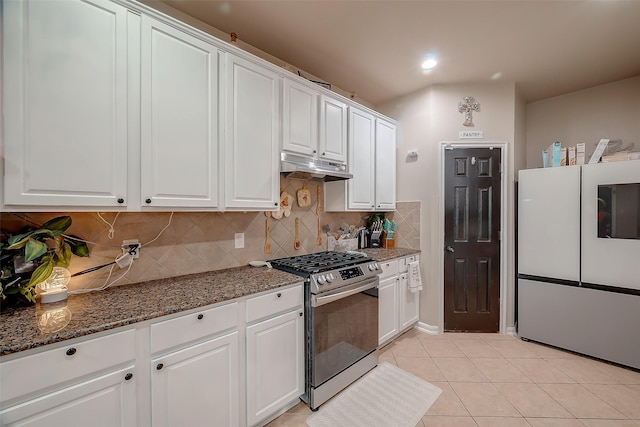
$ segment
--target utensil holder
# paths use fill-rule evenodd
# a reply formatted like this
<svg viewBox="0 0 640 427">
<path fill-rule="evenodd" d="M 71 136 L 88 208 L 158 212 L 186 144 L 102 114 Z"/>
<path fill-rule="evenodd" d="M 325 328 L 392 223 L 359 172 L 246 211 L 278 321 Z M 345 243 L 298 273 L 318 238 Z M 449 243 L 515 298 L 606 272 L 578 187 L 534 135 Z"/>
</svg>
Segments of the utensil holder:
<svg viewBox="0 0 640 427">
<path fill-rule="evenodd" d="M 332 236 L 328 236 L 328 251 L 344 252 L 352 250 L 358 250 L 358 239 L 343 239 L 337 240 Z"/>
</svg>

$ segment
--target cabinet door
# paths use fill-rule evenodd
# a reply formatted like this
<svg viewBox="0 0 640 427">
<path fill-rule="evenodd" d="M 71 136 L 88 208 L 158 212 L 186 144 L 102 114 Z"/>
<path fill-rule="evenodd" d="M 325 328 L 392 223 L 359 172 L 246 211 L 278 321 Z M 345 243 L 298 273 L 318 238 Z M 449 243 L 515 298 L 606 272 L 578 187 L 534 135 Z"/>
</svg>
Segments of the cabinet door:
<svg viewBox="0 0 640 427">
<path fill-rule="evenodd" d="M 379 344 L 381 345 L 393 337 L 399 332 L 398 325 L 398 300 L 397 293 L 398 281 L 398 276 L 392 276 L 380 281 L 378 290 L 379 300 Z"/>
<path fill-rule="evenodd" d="M 227 90 L 225 164 L 226 171 L 225 194 L 226 208 L 262 209 L 273 209 L 279 202 L 279 172 L 278 141 L 280 124 L 279 119 L 279 93 L 280 77 L 274 72 L 243 59 L 229 54 L 227 60 Z"/>
<path fill-rule="evenodd" d="M 413 293 L 408 290 L 408 273 L 399 274 L 398 283 L 399 318 L 399 330 L 401 331 L 417 322 L 419 313 L 419 292 Z"/>
<path fill-rule="evenodd" d="M 317 92 L 305 86 L 292 81 L 288 79 L 284 79 L 283 84 L 283 133 L 282 146 L 284 150 L 305 155 L 316 155 L 318 143 L 318 131 Z"/>
<path fill-rule="evenodd" d="M 218 70 L 219 56 L 216 47 L 147 16 L 141 18 L 142 28 L 141 61 L 141 206 L 154 206 L 218 207 L 219 179 Z"/>
<path fill-rule="evenodd" d="M 259 323 L 247 328 L 247 424 L 254 425 L 273 414 L 284 406 L 304 393 L 304 339 L 302 310 L 297 310 Z"/>
<path fill-rule="evenodd" d="M 151 393 L 152 397 L 152 426 L 223 426 L 234 427 L 239 425 L 239 372 L 238 331 L 170 354 L 165 357 L 158 357 L 152 361 Z"/>
<path fill-rule="evenodd" d="M 375 180 L 375 192 L 376 210 L 395 210 L 396 188 L 396 125 L 378 118 L 376 122 Z"/>
<path fill-rule="evenodd" d="M 363 210 L 374 210 L 374 182 L 375 142 L 374 138 L 375 130 L 375 116 L 355 108 L 350 108 L 349 133 L 349 171 L 353 174 L 353 178 L 347 181 L 348 189 L 348 205 L 349 209 Z"/>
<path fill-rule="evenodd" d="M 320 95 L 320 119 L 319 142 L 319 157 L 326 160 L 331 160 L 343 163 L 347 163 L 347 105 L 344 103 L 325 95 Z"/>
<path fill-rule="evenodd" d="M 126 204 L 127 164 L 127 9 L 117 4 L 103 0 L 75 1 L 3 1 L 4 51 L 3 69 L 5 144 L 5 180 L 4 203 L 11 205 L 86 206 L 117 206 Z"/>
<path fill-rule="evenodd" d="M 135 373 L 132 367 L 118 371 L 110 373 L 45 395 L 15 406 L 4 409 L 0 412 L 0 425 L 7 426 L 43 427 L 58 426 L 102 426 L 107 427 L 136 425 L 136 396 Z"/>
</svg>

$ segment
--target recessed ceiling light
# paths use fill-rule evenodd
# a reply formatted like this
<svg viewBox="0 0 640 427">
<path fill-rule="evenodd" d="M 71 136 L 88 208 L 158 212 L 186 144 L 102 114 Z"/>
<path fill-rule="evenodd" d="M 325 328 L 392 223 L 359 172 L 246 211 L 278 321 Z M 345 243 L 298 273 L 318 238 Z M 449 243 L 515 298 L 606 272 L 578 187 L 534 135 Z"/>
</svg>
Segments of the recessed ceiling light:
<svg viewBox="0 0 640 427">
<path fill-rule="evenodd" d="M 433 69 L 437 64 L 438 63 L 436 54 L 429 52 L 431 53 L 428 53 L 424 62 L 422 63 L 421 68 L 425 71 L 429 71 Z"/>
</svg>

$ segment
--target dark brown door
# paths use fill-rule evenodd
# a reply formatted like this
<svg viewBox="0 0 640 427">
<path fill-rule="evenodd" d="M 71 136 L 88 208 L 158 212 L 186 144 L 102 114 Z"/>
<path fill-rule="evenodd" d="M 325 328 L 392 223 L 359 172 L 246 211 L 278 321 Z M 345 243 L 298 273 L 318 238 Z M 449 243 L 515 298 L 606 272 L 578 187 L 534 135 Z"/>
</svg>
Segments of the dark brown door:
<svg viewBox="0 0 640 427">
<path fill-rule="evenodd" d="M 445 207 L 444 306 L 444 330 L 449 331 L 495 332 L 499 331 L 500 297 L 500 230 L 501 176 L 500 172 L 501 150 L 485 148 L 455 148 L 445 150 Z"/>
</svg>

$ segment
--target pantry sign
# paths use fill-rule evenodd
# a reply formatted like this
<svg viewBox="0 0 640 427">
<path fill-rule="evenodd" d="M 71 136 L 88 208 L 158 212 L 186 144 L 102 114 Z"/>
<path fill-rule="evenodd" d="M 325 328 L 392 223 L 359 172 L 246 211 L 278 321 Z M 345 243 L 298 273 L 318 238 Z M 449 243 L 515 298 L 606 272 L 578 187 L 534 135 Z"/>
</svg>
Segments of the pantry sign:
<svg viewBox="0 0 640 427">
<path fill-rule="evenodd" d="M 482 131 L 460 131 L 459 134 L 459 139 L 483 139 L 484 137 L 484 132 Z"/>
</svg>

